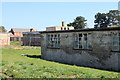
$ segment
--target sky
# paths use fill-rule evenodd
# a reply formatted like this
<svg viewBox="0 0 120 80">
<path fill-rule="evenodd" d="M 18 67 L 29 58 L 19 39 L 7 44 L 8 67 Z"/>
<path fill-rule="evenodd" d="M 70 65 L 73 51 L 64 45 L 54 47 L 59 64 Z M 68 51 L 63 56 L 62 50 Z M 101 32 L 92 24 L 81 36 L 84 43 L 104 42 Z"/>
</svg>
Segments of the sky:
<svg viewBox="0 0 120 80">
<path fill-rule="evenodd" d="M 66 24 L 74 21 L 74 19 L 78 16 L 83 16 L 87 21 L 87 27 L 89 28 L 93 28 L 94 26 L 94 22 L 95 18 L 94 17 L 98 12 L 102 13 L 106 13 L 110 11 L 108 10 L 117 10 L 118 8 L 118 2 L 2 2 L 2 10 L 0 10 L 2 13 L 2 23 L 0 25 L 4 25 L 8 32 L 11 28 L 28 28 L 28 29 L 32 28 L 38 31 L 45 30 L 47 26 L 48 27 L 57 26 L 61 26 L 61 22 L 64 21 L 66 22 Z"/>
</svg>

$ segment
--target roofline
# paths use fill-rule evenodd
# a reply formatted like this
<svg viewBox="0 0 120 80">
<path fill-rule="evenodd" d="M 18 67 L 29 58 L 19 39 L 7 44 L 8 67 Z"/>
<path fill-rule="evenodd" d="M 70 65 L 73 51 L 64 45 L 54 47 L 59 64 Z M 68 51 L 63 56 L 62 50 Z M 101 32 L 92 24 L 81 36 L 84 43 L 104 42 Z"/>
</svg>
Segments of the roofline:
<svg viewBox="0 0 120 80">
<path fill-rule="evenodd" d="M 37 34 L 41 31 L 36 31 L 34 32 L 22 32 L 22 34 Z"/>
<path fill-rule="evenodd" d="M 64 30 L 60 31 L 62 30 L 56 31 L 40 31 L 40 33 L 52 33 L 65 32 L 77 32 L 90 31 L 107 31 L 116 30 L 120 30 L 120 27 L 110 27 L 108 28 L 89 28 L 76 30 Z"/>
<path fill-rule="evenodd" d="M 74 27 L 72 26 L 50 26 L 52 27 L 47 27 L 45 28 L 49 28 L 60 27 Z"/>
<path fill-rule="evenodd" d="M 30 29 L 28 28 L 10 28 L 13 29 Z"/>
</svg>

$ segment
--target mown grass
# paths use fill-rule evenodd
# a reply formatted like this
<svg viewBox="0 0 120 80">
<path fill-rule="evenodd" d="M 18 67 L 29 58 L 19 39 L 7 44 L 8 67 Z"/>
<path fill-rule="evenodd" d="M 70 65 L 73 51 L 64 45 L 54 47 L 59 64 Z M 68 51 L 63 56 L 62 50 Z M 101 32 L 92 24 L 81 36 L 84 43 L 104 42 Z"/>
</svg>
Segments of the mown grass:
<svg viewBox="0 0 120 80">
<path fill-rule="evenodd" d="M 68 65 L 55 62 L 47 61 L 39 58 L 40 56 L 40 48 L 29 48 L 17 50 L 15 49 L 4 49 L 6 48 L 2 49 L 2 62 L 1 66 L 2 70 L 2 78 L 7 78 L 11 77 L 18 78 L 119 78 L 119 73 L 117 72 L 107 71 L 95 69 L 83 67 L 72 65 Z M 21 54 L 26 54 L 29 56 L 21 56 Z"/>
</svg>

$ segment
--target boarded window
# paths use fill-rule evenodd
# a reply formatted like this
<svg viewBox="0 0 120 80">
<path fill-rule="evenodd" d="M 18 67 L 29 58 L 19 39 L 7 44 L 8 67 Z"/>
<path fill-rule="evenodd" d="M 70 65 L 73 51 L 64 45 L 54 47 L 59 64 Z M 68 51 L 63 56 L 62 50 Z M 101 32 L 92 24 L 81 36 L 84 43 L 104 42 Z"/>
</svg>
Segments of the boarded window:
<svg viewBox="0 0 120 80">
<path fill-rule="evenodd" d="M 60 34 L 49 34 L 51 35 L 47 35 L 48 45 L 48 47 L 55 48 L 60 48 Z"/>
<path fill-rule="evenodd" d="M 112 42 L 112 51 L 120 51 L 120 33 L 113 33 L 113 35 L 112 39 L 113 37 Z"/>
<path fill-rule="evenodd" d="M 74 41 L 74 48 L 77 49 L 91 49 L 92 48 L 91 44 L 92 46 L 91 41 L 91 33 L 83 33 L 85 34 L 81 33 L 79 34 L 75 34 Z"/>
</svg>

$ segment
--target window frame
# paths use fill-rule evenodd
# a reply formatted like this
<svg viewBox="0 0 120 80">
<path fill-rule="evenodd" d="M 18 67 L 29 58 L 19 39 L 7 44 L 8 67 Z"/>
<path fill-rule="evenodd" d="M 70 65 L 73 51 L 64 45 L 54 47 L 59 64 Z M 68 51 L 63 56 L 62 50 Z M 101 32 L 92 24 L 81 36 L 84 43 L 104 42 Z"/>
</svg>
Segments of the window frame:
<svg viewBox="0 0 120 80">
<path fill-rule="evenodd" d="M 81 50 L 92 51 L 93 50 L 92 47 L 92 39 L 91 41 L 92 37 L 91 39 L 92 34 L 92 33 L 89 32 L 89 33 L 76 33 L 74 36 L 74 44 L 73 49 L 76 50 Z M 87 35 L 87 39 L 85 41 L 85 35 Z M 80 42 L 82 46 L 81 49 L 79 45 L 80 45 Z M 81 41 L 80 41 L 79 37 L 80 39 L 80 34 L 81 34 Z M 90 41 L 91 44 L 87 43 Z M 91 47 L 89 47 L 90 44 Z M 86 43 L 86 48 L 85 46 Z M 88 39 L 89 37 L 90 39 Z M 91 36 L 88 36 L 89 35 Z M 77 37 L 76 38 L 76 36 L 77 36 Z M 77 43 L 78 44 L 76 44 L 76 43 Z M 76 46 L 77 45 L 77 48 Z"/>
<path fill-rule="evenodd" d="M 60 48 L 60 34 L 47 34 L 47 48 L 58 49 Z"/>
<path fill-rule="evenodd" d="M 115 32 L 113 33 L 112 34 L 112 47 L 111 51 L 114 52 L 120 52 L 120 32 Z M 114 49 L 114 47 L 118 47 L 118 49 Z M 114 36 L 116 33 L 117 36 L 116 37 Z M 117 43 L 119 44 L 115 45 L 117 41 Z M 114 39 L 118 39 L 118 43 L 117 40 Z"/>
</svg>

